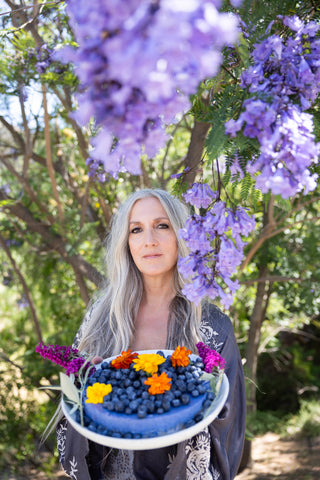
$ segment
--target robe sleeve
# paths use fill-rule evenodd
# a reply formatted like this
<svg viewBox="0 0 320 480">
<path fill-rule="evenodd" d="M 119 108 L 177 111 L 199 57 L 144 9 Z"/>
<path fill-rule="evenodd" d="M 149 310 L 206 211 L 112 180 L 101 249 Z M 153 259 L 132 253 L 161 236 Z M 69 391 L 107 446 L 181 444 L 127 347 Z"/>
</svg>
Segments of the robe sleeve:
<svg viewBox="0 0 320 480">
<path fill-rule="evenodd" d="M 217 418 L 209 426 L 209 430 L 211 437 L 211 460 L 216 466 L 221 475 L 221 479 L 226 480 L 232 480 L 237 474 L 242 456 L 245 435 L 246 417 L 246 406 L 245 385 L 243 369 L 240 355 L 230 319 L 219 311 L 219 321 L 215 324 L 219 327 L 223 325 L 222 335 L 225 335 L 222 347 L 219 352 L 226 361 L 226 368 L 225 372 L 228 378 L 229 384 L 229 392 L 226 403 Z"/>
<path fill-rule="evenodd" d="M 208 304 L 203 307 L 201 330 L 203 337 L 203 342 L 220 353 L 226 360 L 226 372 L 229 382 L 229 392 L 225 405 L 216 419 L 205 429 L 190 439 L 177 445 L 177 452 L 175 457 L 168 467 L 168 471 L 165 480 L 212 480 L 233 480 L 237 473 L 241 459 L 245 434 L 246 412 L 244 376 L 241 359 L 230 319 L 214 305 Z"/>
</svg>

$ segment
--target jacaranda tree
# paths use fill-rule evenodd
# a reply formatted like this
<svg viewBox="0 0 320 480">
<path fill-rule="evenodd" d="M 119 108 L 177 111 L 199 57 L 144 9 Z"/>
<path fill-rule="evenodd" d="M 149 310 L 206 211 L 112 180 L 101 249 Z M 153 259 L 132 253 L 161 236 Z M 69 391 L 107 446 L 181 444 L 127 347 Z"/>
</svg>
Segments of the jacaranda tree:
<svg viewBox="0 0 320 480">
<path fill-rule="evenodd" d="M 189 246 L 190 254 L 179 260 L 179 270 L 189 281 L 183 293 L 196 303 L 207 297 L 227 309 L 236 317 L 249 320 L 245 357 L 248 375 L 254 381 L 248 386 L 249 406 L 255 406 L 255 384 L 262 323 L 267 316 L 271 294 L 284 295 L 286 306 L 294 311 L 311 290 L 314 300 L 319 298 L 317 274 L 312 267 L 319 255 L 308 256 L 308 249 L 298 246 L 312 244 L 317 237 L 318 197 L 320 54 L 320 11 L 316 1 L 272 0 L 261 1 L 173 0 L 97 0 L 90 2 L 83 0 L 27 5 L 23 2 L 5 0 L 6 8 L 2 8 L 0 83 L 2 98 L 0 121 L 0 201 L 1 209 L 0 240 L 3 276 L 10 285 L 16 278 L 21 301 L 28 307 L 33 328 L 28 344 L 57 334 L 69 339 L 80 323 L 82 310 L 93 290 L 103 282 L 101 245 L 113 211 L 127 194 L 137 188 L 161 186 L 182 197 L 190 206 L 191 214 L 181 234 Z M 26 363 L 22 342 L 15 362 Z M 309 320 L 320 312 L 316 301 L 307 316 Z M 256 288 L 246 306 L 242 301 L 253 284 Z M 291 285 L 305 293 L 293 299 Z M 58 323 L 62 313 L 66 319 L 65 329 Z M 10 354 L 14 357 L 14 342 L 11 338 Z M 61 295 L 60 307 L 52 300 Z M 53 321 L 45 321 L 50 311 Z M 304 263 L 310 267 L 299 270 Z"/>
</svg>

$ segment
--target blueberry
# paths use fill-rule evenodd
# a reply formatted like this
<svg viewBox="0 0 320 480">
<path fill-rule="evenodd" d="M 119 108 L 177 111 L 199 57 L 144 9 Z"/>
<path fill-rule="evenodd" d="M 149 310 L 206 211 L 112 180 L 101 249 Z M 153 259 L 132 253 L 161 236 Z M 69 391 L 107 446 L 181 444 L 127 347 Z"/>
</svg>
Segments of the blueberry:
<svg viewBox="0 0 320 480">
<path fill-rule="evenodd" d="M 150 396 L 148 392 L 147 391 L 143 391 L 141 396 L 143 400 L 144 399 L 149 399 Z"/>
<path fill-rule="evenodd" d="M 192 389 L 191 395 L 194 397 L 198 397 L 199 395 L 199 390 L 198 389 L 194 389 L 193 391 Z"/>
<path fill-rule="evenodd" d="M 182 405 L 186 405 L 189 404 L 190 400 L 190 398 L 189 394 L 185 393 L 181 395 L 181 400 L 180 398 Z"/>
<path fill-rule="evenodd" d="M 139 405 L 137 412 L 138 418 L 143 419 L 141 418 L 146 418 L 147 414 L 147 409 L 145 405 Z"/>
<path fill-rule="evenodd" d="M 123 400 L 119 400 L 115 405 L 115 411 L 119 413 L 123 413 L 125 409 L 125 404 Z"/>
<path fill-rule="evenodd" d="M 124 438 L 128 439 L 132 439 L 133 438 L 133 434 L 129 432 L 128 432 L 124 434 L 123 437 Z"/>
<path fill-rule="evenodd" d="M 113 401 L 104 401 L 103 404 L 103 408 L 107 409 L 109 411 L 114 411 L 115 409 L 115 405 Z"/>
<path fill-rule="evenodd" d="M 136 388 L 140 388 L 141 384 L 139 380 L 135 380 L 133 383 L 133 387 Z"/>
<path fill-rule="evenodd" d="M 185 424 L 185 428 L 188 428 L 194 425 L 195 423 L 196 422 L 192 419 L 188 420 Z"/>
<path fill-rule="evenodd" d="M 84 424 L 84 426 L 89 427 L 87 426 L 91 423 L 91 419 L 85 415 L 84 416 L 84 420 L 83 418 Z"/>
<path fill-rule="evenodd" d="M 181 405 L 181 402 L 179 398 L 176 398 L 171 401 L 171 405 L 174 407 L 177 407 Z"/>
<path fill-rule="evenodd" d="M 149 400 L 145 401 L 144 405 L 146 408 L 149 414 L 150 413 L 154 413 L 156 406 L 155 407 L 155 402 L 152 401 L 152 400 Z M 138 413 L 139 411 L 139 406 L 138 408 Z"/>
<path fill-rule="evenodd" d="M 134 391 L 130 392 L 132 391 L 128 392 L 128 398 L 130 401 L 136 399 L 137 397 L 137 393 Z"/>
<path fill-rule="evenodd" d="M 89 430 L 93 432 L 96 432 L 96 426 L 94 422 L 92 422 L 87 426 L 88 430 Z"/>
<path fill-rule="evenodd" d="M 215 395 L 213 391 L 208 391 L 207 395 L 207 399 L 213 401 L 215 399 Z"/>
<path fill-rule="evenodd" d="M 194 420 L 196 423 L 201 421 L 203 418 L 203 414 L 199 412 L 199 413 L 195 415 Z"/>
<path fill-rule="evenodd" d="M 174 394 L 176 398 L 177 398 L 181 397 L 182 393 L 181 391 L 177 389 L 177 390 L 174 391 Z"/>
<path fill-rule="evenodd" d="M 163 399 L 162 402 L 162 407 L 166 412 L 170 410 L 171 407 L 170 402 L 168 399 Z"/>
<path fill-rule="evenodd" d="M 210 400 L 205 400 L 203 403 L 203 408 L 206 409 L 210 407 L 212 403 Z"/>
<path fill-rule="evenodd" d="M 125 409 L 125 413 L 126 415 L 130 415 L 134 412 L 133 411 L 128 405 Z"/>
<path fill-rule="evenodd" d="M 206 392 L 207 388 L 207 387 L 202 381 L 197 388 L 198 389 L 200 394 L 204 394 Z"/>
<path fill-rule="evenodd" d="M 188 392 L 192 392 L 194 390 L 195 386 L 194 382 L 191 382 L 191 381 L 187 383 L 187 388 L 186 388 Z"/>
<path fill-rule="evenodd" d="M 158 414 L 162 414 L 166 411 L 161 407 L 158 407 L 160 408 L 157 408 L 156 413 Z"/>
</svg>

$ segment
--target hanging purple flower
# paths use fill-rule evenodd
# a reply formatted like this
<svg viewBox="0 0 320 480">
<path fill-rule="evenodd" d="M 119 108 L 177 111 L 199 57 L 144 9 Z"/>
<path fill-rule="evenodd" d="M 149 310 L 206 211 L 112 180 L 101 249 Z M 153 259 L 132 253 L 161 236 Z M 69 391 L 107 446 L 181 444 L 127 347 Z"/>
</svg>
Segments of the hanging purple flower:
<svg viewBox="0 0 320 480">
<path fill-rule="evenodd" d="M 212 200 L 216 198 L 216 192 L 212 191 L 208 184 L 204 183 L 193 183 L 191 187 L 184 195 L 185 201 L 193 205 L 198 208 L 208 208 Z"/>
</svg>

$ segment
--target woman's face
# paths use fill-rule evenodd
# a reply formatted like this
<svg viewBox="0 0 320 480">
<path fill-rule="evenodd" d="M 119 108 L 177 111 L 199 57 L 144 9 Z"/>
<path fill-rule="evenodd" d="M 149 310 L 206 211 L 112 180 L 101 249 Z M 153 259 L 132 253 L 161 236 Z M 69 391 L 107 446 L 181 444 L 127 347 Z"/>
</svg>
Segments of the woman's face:
<svg viewBox="0 0 320 480">
<path fill-rule="evenodd" d="M 144 279 L 148 277 L 161 277 L 172 276 L 176 266 L 178 255 L 177 239 L 168 217 L 159 200 L 153 196 L 138 200 L 133 206 L 129 218 L 129 237 L 128 242 L 130 251 L 133 259 L 138 269 L 141 273 Z"/>
</svg>

